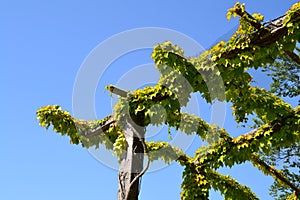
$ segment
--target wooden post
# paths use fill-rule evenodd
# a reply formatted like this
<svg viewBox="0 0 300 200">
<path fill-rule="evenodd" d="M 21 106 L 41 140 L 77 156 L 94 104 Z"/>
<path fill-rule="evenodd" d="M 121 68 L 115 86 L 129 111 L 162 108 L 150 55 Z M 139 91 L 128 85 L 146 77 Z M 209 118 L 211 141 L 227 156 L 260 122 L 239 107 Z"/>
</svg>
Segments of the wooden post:
<svg viewBox="0 0 300 200">
<path fill-rule="evenodd" d="M 126 124 L 124 129 L 126 141 L 128 142 L 127 150 L 122 156 L 118 175 L 119 183 L 118 196 L 118 200 L 138 200 L 139 191 L 140 187 L 140 181 L 141 177 L 134 180 L 136 176 L 137 176 L 143 171 L 144 149 L 143 144 L 145 132 L 145 127 L 140 127 L 136 125 L 132 121 L 128 120 Z"/>
<path fill-rule="evenodd" d="M 145 148 L 144 145 L 145 127 L 140 126 L 135 123 L 128 115 L 126 121 L 124 125 L 124 130 L 125 138 L 128 145 L 125 153 L 122 155 L 120 165 L 118 176 L 119 187 L 118 190 L 118 200 L 138 200 L 138 198 L 140 187 L 141 174 L 143 170 L 144 152 Z M 113 93 L 123 97 L 127 97 L 128 93 L 114 86 L 109 86 L 109 90 Z M 134 121 L 142 121 L 143 119 L 138 118 Z"/>
</svg>

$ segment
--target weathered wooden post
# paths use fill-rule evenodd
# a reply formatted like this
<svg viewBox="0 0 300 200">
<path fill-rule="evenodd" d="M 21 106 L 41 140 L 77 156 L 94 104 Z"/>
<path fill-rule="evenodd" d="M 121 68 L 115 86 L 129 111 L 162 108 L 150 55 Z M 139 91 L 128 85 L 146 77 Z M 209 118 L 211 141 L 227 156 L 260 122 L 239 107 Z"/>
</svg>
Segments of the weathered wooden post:
<svg viewBox="0 0 300 200">
<path fill-rule="evenodd" d="M 141 126 L 143 119 L 135 117 L 134 122 L 129 115 L 127 118 L 123 128 L 124 128 L 124 134 L 128 145 L 126 150 L 121 157 L 121 159 L 118 176 L 119 187 L 118 190 L 118 200 L 138 200 L 139 191 L 140 187 L 140 183 L 141 177 L 145 170 L 143 167 L 144 155 L 146 148 L 144 141 L 145 131 L 145 127 Z M 109 90 L 113 93 L 123 97 L 127 96 L 128 93 L 113 86 L 110 86 Z"/>
<path fill-rule="evenodd" d="M 143 145 L 145 132 L 145 128 L 137 126 L 136 124 L 129 119 L 126 124 L 124 130 L 125 137 L 128 145 L 126 152 L 122 155 L 120 165 L 118 177 L 119 184 L 118 195 L 118 200 L 138 200 L 141 176 L 138 176 L 143 172 L 144 149 Z"/>
</svg>

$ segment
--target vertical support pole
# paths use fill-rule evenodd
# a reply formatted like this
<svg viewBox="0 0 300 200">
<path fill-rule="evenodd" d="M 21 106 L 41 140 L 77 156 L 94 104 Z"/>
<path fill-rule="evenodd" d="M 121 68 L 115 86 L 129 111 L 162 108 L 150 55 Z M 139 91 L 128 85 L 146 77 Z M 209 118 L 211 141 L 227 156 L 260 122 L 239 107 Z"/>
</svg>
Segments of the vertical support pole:
<svg viewBox="0 0 300 200">
<path fill-rule="evenodd" d="M 128 144 L 126 152 L 122 156 L 119 171 L 118 177 L 119 179 L 118 200 L 138 200 L 139 191 L 140 187 L 140 182 L 141 176 L 133 183 L 134 178 L 140 174 L 143 169 L 144 151 L 143 144 L 140 140 L 144 140 L 145 128 L 139 126 L 135 124 L 132 120 L 128 119 L 125 125 L 124 130 L 125 137 Z"/>
<path fill-rule="evenodd" d="M 127 116 L 126 123 L 124 126 L 124 130 L 125 138 L 128 144 L 126 152 L 122 155 L 120 165 L 118 176 L 119 187 L 118 190 L 118 200 L 138 200 L 139 191 L 140 187 L 140 181 L 141 177 L 140 177 L 134 181 L 135 177 L 137 177 L 143 171 L 144 151 L 144 145 L 143 145 L 145 133 L 145 127 L 137 125 L 131 118 L 130 116 Z M 108 87 L 111 92 L 118 95 L 122 97 L 127 97 L 128 93 L 127 92 L 116 87 L 112 85 Z M 135 116 L 135 121 L 143 125 L 143 118 L 144 114 L 143 113 L 139 116 Z"/>
</svg>

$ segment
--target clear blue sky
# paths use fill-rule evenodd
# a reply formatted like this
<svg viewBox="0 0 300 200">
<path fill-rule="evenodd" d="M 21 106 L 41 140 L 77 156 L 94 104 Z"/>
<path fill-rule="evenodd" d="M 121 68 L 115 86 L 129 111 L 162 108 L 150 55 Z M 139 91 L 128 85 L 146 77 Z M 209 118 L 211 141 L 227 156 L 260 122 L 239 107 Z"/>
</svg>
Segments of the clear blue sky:
<svg viewBox="0 0 300 200">
<path fill-rule="evenodd" d="M 1 1 L 0 8 L 0 24 L 1 28 L 0 37 L 0 66 L 1 81 L 0 88 L 2 92 L 0 103 L 2 114 L 1 126 L 0 165 L 0 199 L 11 200 L 27 199 L 32 200 L 53 200 L 70 199 L 74 200 L 91 199 L 116 199 L 117 191 L 117 171 L 105 166 L 99 162 L 84 149 L 79 146 L 69 144 L 68 138 L 63 137 L 39 127 L 36 119 L 35 112 L 39 107 L 50 104 L 58 104 L 72 113 L 72 96 L 74 83 L 79 69 L 84 60 L 97 45 L 113 35 L 133 28 L 152 27 L 158 27 L 171 29 L 181 32 L 192 38 L 207 49 L 219 38 L 236 26 L 236 19 L 230 22 L 226 21 L 226 11 L 236 3 L 231 0 L 189 1 L 171 1 L 167 0 L 159 1 L 99 1 L 94 0 L 86 1 L 70 0 L 60 1 L 16 1 Z M 179 199 L 182 167 L 175 163 L 167 168 L 147 174 L 143 177 L 140 199 L 146 200 L 155 199 Z M 270 199 L 267 189 L 273 180 L 265 177 L 254 169 L 248 164 L 232 168 L 231 170 L 221 169 L 225 173 L 229 173 L 243 183 L 248 185 L 263 199 Z M 267 20 L 282 15 L 295 1 L 249 0 L 245 1 L 247 10 L 251 12 L 261 12 Z M 127 67 L 125 71 L 140 64 L 151 62 L 149 58 L 151 51 L 142 51 L 115 62 L 116 67 L 107 80 L 115 83 L 118 78 L 113 76 L 114 72 L 119 77 L 118 68 Z M 98 118 L 103 117 L 111 112 L 110 99 L 108 93 L 104 93 L 102 88 L 97 88 L 96 107 Z M 234 133 L 240 133 L 228 112 L 224 126 Z M 212 194 L 212 199 L 221 199 L 217 194 Z"/>
</svg>

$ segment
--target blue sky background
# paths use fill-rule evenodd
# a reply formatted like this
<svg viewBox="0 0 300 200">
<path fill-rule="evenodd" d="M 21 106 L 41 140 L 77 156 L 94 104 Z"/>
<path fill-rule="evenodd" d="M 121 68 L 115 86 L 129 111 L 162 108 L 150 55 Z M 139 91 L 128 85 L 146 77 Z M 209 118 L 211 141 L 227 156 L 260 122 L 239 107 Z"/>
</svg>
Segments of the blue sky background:
<svg viewBox="0 0 300 200">
<path fill-rule="evenodd" d="M 172 29 L 185 34 L 194 39 L 204 47 L 208 48 L 237 24 L 236 20 L 226 21 L 226 11 L 236 3 L 232 0 L 224 1 L 219 0 L 203 1 L 118 1 L 79 1 L 75 0 L 57 1 L 16 1 L 12 0 L 0 2 L 0 24 L 1 28 L 0 37 L 0 66 L 1 81 L 0 88 L 3 94 L 0 100 L 2 114 L 1 129 L 0 199 L 10 200 L 25 199 L 35 200 L 86 199 L 116 199 L 117 193 L 117 171 L 110 169 L 99 162 L 80 146 L 70 145 L 68 138 L 57 135 L 38 126 L 35 113 L 39 107 L 50 104 L 58 104 L 72 113 L 72 98 L 73 86 L 80 66 L 89 53 L 100 43 L 113 35 L 133 28 L 152 27 L 159 27 Z M 182 171 L 182 167 L 175 163 L 167 168 L 147 174 L 143 178 L 140 199 L 146 200 L 155 199 L 179 199 Z M 231 174 L 241 182 L 250 186 L 258 195 L 262 199 L 271 199 L 268 195 L 268 186 L 272 183 L 272 179 L 264 176 L 248 164 L 228 169 L 222 169 L 221 172 Z M 256 12 L 262 13 L 266 20 L 274 18 L 284 14 L 295 1 L 250 0 L 245 2 L 247 11 L 251 13 Z M 150 62 L 150 51 L 141 51 L 123 58 L 116 63 L 120 68 L 126 67 L 125 71 L 139 64 Z M 97 116 L 102 118 L 111 112 L 110 99 L 109 95 L 99 88 L 95 97 Z M 224 127 L 234 134 L 241 133 L 232 120 L 228 110 Z M 112 84 L 117 80 L 114 76 L 118 71 L 117 66 L 110 76 Z M 257 74 L 257 81 L 264 85 L 265 79 Z M 221 199 L 217 194 L 213 193 L 211 199 Z M 204 118 L 209 116 L 202 112 Z"/>
</svg>

